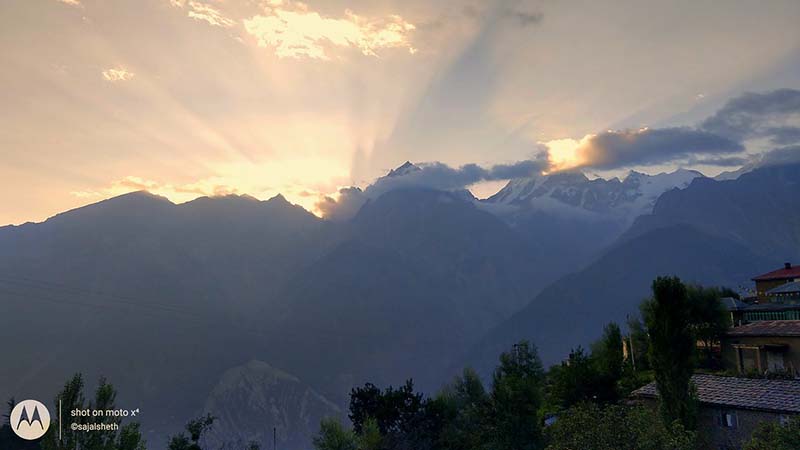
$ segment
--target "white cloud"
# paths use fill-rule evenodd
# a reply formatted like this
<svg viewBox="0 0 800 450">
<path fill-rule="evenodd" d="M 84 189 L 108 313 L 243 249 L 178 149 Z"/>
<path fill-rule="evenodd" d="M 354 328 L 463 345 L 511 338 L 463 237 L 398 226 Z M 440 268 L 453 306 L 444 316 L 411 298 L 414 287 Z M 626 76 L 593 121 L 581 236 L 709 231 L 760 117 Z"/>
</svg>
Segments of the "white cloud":
<svg viewBox="0 0 800 450">
<path fill-rule="evenodd" d="M 127 81 L 131 80 L 135 75 L 134 73 L 130 72 L 123 68 L 110 68 L 102 71 L 102 75 L 105 80 L 110 82 Z"/>
<path fill-rule="evenodd" d="M 77 7 L 82 7 L 80 0 L 56 0 L 64 4 Z"/>
<path fill-rule="evenodd" d="M 412 55 L 416 50 L 411 44 L 409 38 L 415 26 L 396 14 L 378 19 L 362 17 L 347 9 L 343 18 L 324 17 L 301 3 L 272 2 L 272 7 L 266 7 L 264 15 L 256 15 L 244 21 L 245 30 L 256 38 L 260 47 L 273 47 L 278 57 L 329 59 L 326 49 L 331 46 L 355 48 L 368 56 L 377 56 L 377 50 L 387 48 L 407 48 Z"/>
<path fill-rule="evenodd" d="M 217 9 L 210 5 L 195 1 L 189 1 L 188 5 L 190 9 L 188 16 L 194 19 L 204 21 L 213 26 L 224 27 L 230 27 L 235 25 L 235 21 L 225 16 Z M 175 5 L 183 6 L 183 3 L 178 0 L 170 0 Z"/>
</svg>

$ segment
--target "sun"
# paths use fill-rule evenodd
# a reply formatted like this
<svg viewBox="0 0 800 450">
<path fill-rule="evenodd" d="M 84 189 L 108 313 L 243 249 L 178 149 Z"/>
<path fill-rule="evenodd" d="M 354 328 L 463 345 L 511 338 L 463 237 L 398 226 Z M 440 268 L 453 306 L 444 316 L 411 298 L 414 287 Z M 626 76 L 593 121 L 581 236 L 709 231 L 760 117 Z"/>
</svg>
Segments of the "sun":
<svg viewBox="0 0 800 450">
<path fill-rule="evenodd" d="M 552 168 L 549 172 L 555 172 L 569 169 L 581 166 L 583 161 L 579 151 L 581 144 L 584 139 L 578 140 L 570 138 L 563 138 L 548 141 L 543 143 L 548 149 L 548 158 Z"/>
</svg>

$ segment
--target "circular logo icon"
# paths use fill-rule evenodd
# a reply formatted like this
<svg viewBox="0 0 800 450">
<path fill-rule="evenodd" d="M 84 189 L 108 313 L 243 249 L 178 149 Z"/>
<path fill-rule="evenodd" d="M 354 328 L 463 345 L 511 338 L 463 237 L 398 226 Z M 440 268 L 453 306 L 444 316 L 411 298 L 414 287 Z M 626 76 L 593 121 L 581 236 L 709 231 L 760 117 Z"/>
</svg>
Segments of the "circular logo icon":
<svg viewBox="0 0 800 450">
<path fill-rule="evenodd" d="M 43 436 L 49 428 L 50 422 L 50 415 L 48 409 L 40 402 L 36 400 L 26 400 L 17 404 L 13 409 L 9 417 L 12 430 L 20 437 L 27 440 L 34 440 Z"/>
</svg>

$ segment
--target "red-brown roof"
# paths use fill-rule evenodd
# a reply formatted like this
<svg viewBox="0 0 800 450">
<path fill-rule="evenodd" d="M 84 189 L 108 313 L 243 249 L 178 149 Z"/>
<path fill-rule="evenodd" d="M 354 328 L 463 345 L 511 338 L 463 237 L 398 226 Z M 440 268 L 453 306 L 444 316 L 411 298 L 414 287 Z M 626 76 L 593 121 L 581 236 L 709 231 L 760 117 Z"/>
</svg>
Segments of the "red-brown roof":
<svg viewBox="0 0 800 450">
<path fill-rule="evenodd" d="M 750 323 L 730 329 L 726 334 L 728 336 L 796 336 L 800 337 L 800 320 L 771 320 L 769 321 L 759 321 Z"/>
<path fill-rule="evenodd" d="M 790 266 L 789 268 L 785 268 L 766 273 L 753 278 L 753 281 L 763 281 L 772 280 L 789 279 L 800 278 L 800 266 Z"/>
</svg>

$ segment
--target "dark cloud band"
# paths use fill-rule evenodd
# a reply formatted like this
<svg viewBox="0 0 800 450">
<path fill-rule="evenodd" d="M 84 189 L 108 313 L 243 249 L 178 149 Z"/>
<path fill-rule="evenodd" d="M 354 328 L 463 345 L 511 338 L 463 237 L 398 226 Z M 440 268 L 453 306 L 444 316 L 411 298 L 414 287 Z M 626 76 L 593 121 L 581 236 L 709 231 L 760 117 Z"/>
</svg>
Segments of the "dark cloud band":
<svg viewBox="0 0 800 450">
<path fill-rule="evenodd" d="M 586 166 L 602 170 L 633 166 L 643 166 L 665 163 L 700 155 L 714 155 L 738 153 L 745 150 L 740 143 L 713 133 L 686 127 L 672 128 L 612 131 L 598 134 L 585 141 L 578 149 L 578 153 Z"/>
<path fill-rule="evenodd" d="M 765 137 L 770 139 L 773 144 L 784 145 L 800 142 L 800 128 L 797 124 L 800 120 L 800 90 L 790 89 L 780 89 L 764 93 L 746 93 L 729 101 L 718 111 L 702 123 L 700 128 L 707 131 L 739 141 L 754 138 Z"/>
</svg>

